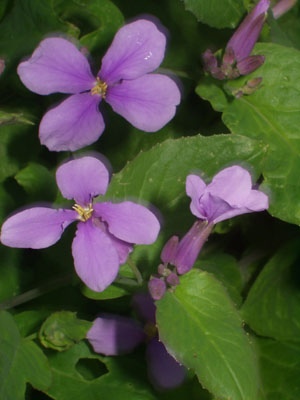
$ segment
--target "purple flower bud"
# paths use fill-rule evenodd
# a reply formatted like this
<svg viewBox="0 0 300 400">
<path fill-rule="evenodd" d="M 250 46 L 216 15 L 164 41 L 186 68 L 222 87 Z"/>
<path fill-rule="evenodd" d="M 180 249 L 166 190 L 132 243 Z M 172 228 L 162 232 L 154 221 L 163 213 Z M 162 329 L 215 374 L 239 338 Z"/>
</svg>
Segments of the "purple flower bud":
<svg viewBox="0 0 300 400">
<path fill-rule="evenodd" d="M 148 288 L 151 295 L 154 300 L 160 300 L 163 296 L 166 290 L 166 285 L 164 280 L 157 278 L 153 278 L 149 281 L 148 286 Z"/>
<path fill-rule="evenodd" d="M 175 286 L 179 284 L 180 282 L 178 277 L 176 273 L 173 272 L 171 273 L 167 276 L 166 281 L 170 286 Z"/>
<path fill-rule="evenodd" d="M 235 61 L 235 56 L 234 51 L 231 47 L 227 47 L 225 51 L 225 53 L 223 57 L 223 65 L 233 65 L 236 60 Z"/>
<path fill-rule="evenodd" d="M 168 263 L 173 264 L 174 260 L 177 250 L 179 240 L 178 236 L 174 235 L 167 241 L 161 253 L 161 259 L 164 263 Z"/>
<path fill-rule="evenodd" d="M 2 74 L 5 68 L 5 60 L 4 59 L 0 59 L 0 76 Z"/>
<path fill-rule="evenodd" d="M 216 57 L 209 48 L 202 55 L 204 67 L 204 70 L 209 73 L 215 78 L 220 80 L 224 80 L 225 79 L 225 75 L 218 66 L 218 61 Z"/>
<path fill-rule="evenodd" d="M 266 16 L 266 14 L 270 6 L 270 0 L 260 0 L 259 2 L 251 11 L 246 17 L 230 39 L 225 49 L 231 48 L 234 52 L 235 57 L 238 62 L 249 56 L 259 36 L 263 26 Z"/>
<path fill-rule="evenodd" d="M 197 258 L 199 253 L 207 239 L 212 230 L 213 224 L 209 224 L 205 221 L 198 220 L 194 223 L 192 227 L 182 239 L 179 244 L 177 254 L 175 260 L 175 265 L 179 274 L 184 274 L 188 272 L 193 266 Z"/>
<path fill-rule="evenodd" d="M 280 0 L 273 8 L 272 6 L 272 10 L 274 18 L 277 19 L 287 12 L 296 4 L 297 0 Z"/>
<path fill-rule="evenodd" d="M 237 68 L 238 70 L 241 75 L 247 75 L 259 68 L 264 62 L 266 58 L 262 55 L 255 55 L 247 57 L 239 62 L 238 61 Z"/>
</svg>

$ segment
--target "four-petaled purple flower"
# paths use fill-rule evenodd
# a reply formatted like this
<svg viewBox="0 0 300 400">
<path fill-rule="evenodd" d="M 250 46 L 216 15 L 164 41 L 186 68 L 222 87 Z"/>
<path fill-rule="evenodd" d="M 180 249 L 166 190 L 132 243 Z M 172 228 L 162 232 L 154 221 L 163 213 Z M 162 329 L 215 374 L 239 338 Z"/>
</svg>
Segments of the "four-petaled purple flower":
<svg viewBox="0 0 300 400">
<path fill-rule="evenodd" d="M 147 342 L 146 354 L 149 379 L 154 386 L 159 389 L 171 389 L 178 386 L 183 383 L 185 376 L 185 368 L 178 363 L 168 352 L 163 343 L 158 340 L 155 314 L 156 308 L 151 298 L 148 293 L 136 293 L 133 298 L 133 305 L 136 310 L 138 315 L 145 325 L 144 327 L 131 318 L 110 314 L 101 314 L 94 322 L 92 327 L 87 334 L 87 338 L 93 347 L 95 352 L 109 356 L 124 354 L 131 352 L 136 347 L 143 342 Z"/>
<path fill-rule="evenodd" d="M 43 95 L 47 95 L 56 92 L 73 94 L 71 96 L 45 114 L 40 124 L 39 131 L 40 141 L 50 149 L 56 151 L 69 150 L 73 151 L 95 142 L 103 132 L 105 126 L 103 118 L 98 108 L 100 102 L 103 98 L 118 113 L 139 129 L 149 132 L 157 131 L 173 118 L 176 108 L 180 101 L 180 91 L 172 79 L 164 75 L 150 73 L 159 67 L 163 59 L 166 45 L 166 37 L 156 26 L 153 22 L 142 19 L 126 25 L 117 32 L 111 45 L 102 60 L 102 66 L 95 79 L 92 73 L 89 64 L 86 58 L 72 42 L 62 38 L 48 38 L 42 41 L 32 55 L 30 59 L 21 63 L 18 68 L 18 73 L 24 85 L 33 92 Z"/>
<path fill-rule="evenodd" d="M 160 225 L 155 215 L 144 206 L 128 201 L 116 204 L 109 202 L 93 203 L 93 198 L 106 192 L 109 181 L 109 174 L 107 168 L 98 158 L 86 156 L 81 158 L 69 161 L 57 168 L 56 178 L 58 186 L 63 196 L 68 199 L 74 199 L 75 203 L 73 210 L 63 209 L 55 209 L 48 207 L 33 207 L 20 212 L 7 219 L 2 226 L 1 235 L 1 241 L 4 245 L 12 247 L 39 249 L 49 247 L 59 240 L 65 228 L 74 221 L 78 221 L 77 232 L 72 244 L 72 251 L 76 272 L 85 284 L 94 291 L 103 291 L 116 277 L 119 269 L 119 265 L 125 263 L 128 255 L 133 249 L 133 244 L 150 244 L 155 241 L 159 231 Z"/>
<path fill-rule="evenodd" d="M 264 63 L 265 57 L 262 55 L 256 55 L 250 56 L 253 48 L 261 32 L 266 16 L 268 10 L 270 6 L 270 0 L 260 0 L 258 4 L 249 13 L 235 32 L 227 44 L 223 58 L 221 67 L 218 66 L 218 59 L 212 52 L 210 49 L 206 50 L 203 55 L 204 69 L 217 79 L 234 79 L 242 75 L 247 75 L 254 71 Z"/>
<path fill-rule="evenodd" d="M 183 274 L 187 272 L 192 268 L 201 249 L 208 237 L 212 229 L 214 224 L 241 214 L 266 210 L 268 207 L 268 198 L 266 194 L 258 190 L 252 188 L 251 175 L 247 170 L 239 166 L 232 166 L 222 170 L 215 175 L 211 183 L 207 185 L 198 175 L 188 175 L 186 181 L 186 193 L 192 200 L 190 206 L 191 211 L 198 219 L 192 227 L 179 243 L 174 262 L 177 268 L 178 273 Z"/>
</svg>

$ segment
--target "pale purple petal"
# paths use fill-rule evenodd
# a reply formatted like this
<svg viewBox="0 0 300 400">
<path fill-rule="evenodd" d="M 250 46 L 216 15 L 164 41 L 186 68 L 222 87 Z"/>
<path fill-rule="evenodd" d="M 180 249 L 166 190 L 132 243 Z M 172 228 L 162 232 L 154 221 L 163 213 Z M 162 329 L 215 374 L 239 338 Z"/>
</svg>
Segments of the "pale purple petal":
<svg viewBox="0 0 300 400">
<path fill-rule="evenodd" d="M 175 82 L 167 76 L 156 74 L 148 74 L 137 79 L 128 81 L 124 80 L 119 84 L 108 88 L 106 100 L 112 107 L 114 111 L 122 116 L 138 129 L 148 132 L 154 132 L 160 129 L 174 117 L 176 111 L 176 107 L 180 101 L 180 92 Z"/>
<path fill-rule="evenodd" d="M 95 291 L 100 292 L 104 290 L 113 282 L 117 275 L 119 268 L 119 257 L 117 252 L 108 236 L 100 229 L 92 224 L 91 218 L 86 222 L 79 222 L 77 231 L 72 246 L 72 252 L 74 260 L 75 269 L 78 275 L 85 284 L 91 289 Z"/>
<path fill-rule="evenodd" d="M 142 244 L 152 244 L 156 239 L 160 229 L 160 225 L 158 220 L 154 214 L 144 206 L 126 200 L 125 202 L 114 204 L 110 202 L 100 203 L 95 203 L 94 205 L 95 215 L 99 217 L 108 224 L 108 230 L 116 237 L 129 243 Z"/>
<path fill-rule="evenodd" d="M 150 341 L 147 346 L 147 350 L 146 354 L 148 367 L 148 372 L 149 378 L 155 387 L 159 389 L 169 389 L 174 388 L 182 384 L 184 380 L 185 376 L 185 368 L 176 361 L 167 351 L 164 345 L 155 338 Z"/>
<path fill-rule="evenodd" d="M 109 181 L 109 172 L 103 163 L 95 157 L 87 156 L 69 161 L 63 164 L 57 169 L 56 176 L 57 184 L 63 196 L 68 199 L 74 199 L 77 204 L 84 205 L 88 205 L 94 197 L 105 194 Z"/>
<path fill-rule="evenodd" d="M 249 195 L 245 204 L 245 207 L 249 209 L 251 211 L 262 211 L 268 209 L 269 205 L 269 203 L 268 196 L 264 193 L 258 190 L 251 190 L 250 194 Z"/>
<path fill-rule="evenodd" d="M 205 183 L 199 176 L 195 175 L 188 175 L 186 179 L 186 192 L 187 194 L 192 200 L 190 207 L 192 214 L 201 219 L 205 219 L 207 215 L 203 214 L 203 212 L 199 207 L 199 201 L 204 192 L 206 185 Z"/>
<path fill-rule="evenodd" d="M 159 31 L 154 23 L 150 21 L 141 19 L 126 25 L 117 32 L 110 47 L 102 60 L 102 66 L 98 76 L 108 84 L 116 83 L 122 79 L 135 79 L 158 68 L 162 61 L 164 56 L 166 41 L 165 35 Z"/>
<path fill-rule="evenodd" d="M 167 263 L 173 264 L 177 250 L 179 241 L 179 237 L 175 235 L 173 235 L 166 243 L 163 248 L 161 254 L 161 259 L 164 263 L 168 264 Z"/>
<path fill-rule="evenodd" d="M 275 19 L 277 19 L 290 10 L 297 2 L 297 0 L 279 0 L 272 8 L 273 15 Z"/>
<path fill-rule="evenodd" d="M 50 247 L 59 240 L 65 228 L 76 219 L 76 212 L 71 210 L 55 209 L 43 207 L 34 207 L 20 212 L 7 219 L 2 226 L 1 231 L 1 243 L 9 247 L 38 249 Z"/>
<path fill-rule="evenodd" d="M 211 232 L 213 225 L 197 220 L 186 234 L 180 241 L 174 263 L 176 267 L 179 274 L 184 274 L 188 272 L 193 266 L 203 246 L 207 240 L 209 235 Z"/>
<path fill-rule="evenodd" d="M 29 90 L 42 95 L 50 94 L 55 92 L 68 93 L 77 93 L 91 89 L 96 81 L 91 72 L 89 64 L 86 58 L 77 48 L 74 44 L 63 38 L 47 38 L 41 42 L 32 55 L 30 59 L 21 63 L 18 67 L 18 73 L 22 82 Z"/>
<path fill-rule="evenodd" d="M 137 322 L 132 319 L 116 315 L 107 314 L 103 314 L 95 320 L 92 327 L 88 332 L 86 336 L 93 348 L 95 352 L 109 356 L 123 354 L 131 352 L 137 346 L 147 338 L 141 326 Z"/>
<path fill-rule="evenodd" d="M 134 294 L 132 301 L 133 306 L 138 316 L 143 322 L 148 323 L 146 322 L 151 322 L 155 324 L 156 320 L 155 313 L 156 315 L 156 307 L 153 300 L 148 292 L 138 292 Z"/>
<path fill-rule="evenodd" d="M 260 0 L 259 2 L 251 11 L 246 17 L 230 39 L 226 47 L 227 49 L 231 48 L 234 52 L 236 60 L 239 61 L 249 56 L 259 36 L 265 20 L 267 10 L 270 6 L 270 0 Z"/>
<path fill-rule="evenodd" d="M 52 151 L 74 151 L 86 146 L 94 142 L 99 138 L 103 131 L 105 126 L 103 118 L 98 108 L 101 97 L 97 95 L 91 95 L 90 93 L 74 94 L 69 97 L 57 106 L 46 113 L 42 119 L 40 124 L 39 131 L 40 141 Z"/>
<path fill-rule="evenodd" d="M 206 191 L 212 195 L 218 197 L 233 206 L 243 205 L 247 199 L 250 193 L 252 187 L 251 176 L 249 172 L 245 169 L 239 166 L 231 166 L 233 167 L 226 168 L 216 174 L 211 183 L 207 186 Z"/>
</svg>

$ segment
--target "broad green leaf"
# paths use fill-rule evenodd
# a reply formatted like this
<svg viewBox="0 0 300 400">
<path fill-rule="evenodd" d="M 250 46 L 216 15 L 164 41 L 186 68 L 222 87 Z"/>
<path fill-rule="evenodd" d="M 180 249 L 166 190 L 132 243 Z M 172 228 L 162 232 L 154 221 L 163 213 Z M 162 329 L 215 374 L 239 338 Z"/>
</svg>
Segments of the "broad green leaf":
<svg viewBox="0 0 300 400">
<path fill-rule="evenodd" d="M 284 342 L 279 342 L 269 339 L 257 339 L 255 340 L 259 354 L 260 371 L 261 373 L 263 397 L 264 400 L 298 400 L 300 397 L 299 377 L 300 373 L 300 348 L 299 344 Z"/>
<path fill-rule="evenodd" d="M 1 246 L 0 249 L 0 261 L 1 259 L 0 268 L 0 302 L 1 302 L 15 296 L 20 293 L 22 279 L 24 274 L 22 270 L 19 268 L 20 258 L 20 252 L 16 251 L 13 249 L 7 247 Z"/>
<path fill-rule="evenodd" d="M 77 318 L 76 313 L 71 312 L 67 311 L 60 311 L 62 312 L 57 312 L 48 317 L 41 327 L 39 333 L 39 338 L 41 342 L 44 347 L 51 348 L 58 351 L 64 351 L 68 349 L 81 340 L 84 339 L 89 329 L 90 329 L 93 323 Z"/>
<path fill-rule="evenodd" d="M 157 308 L 156 317 L 160 338 L 172 355 L 187 367 L 194 370 L 201 384 L 211 392 L 220 400 L 230 399 L 235 400 L 255 400 L 258 389 L 258 373 L 254 351 L 242 327 L 242 320 L 221 283 L 207 272 L 193 270 L 180 278 L 180 284 L 173 293 L 167 292 L 161 301 L 156 302 Z"/>
<path fill-rule="evenodd" d="M 245 12 L 243 0 L 221 0 L 223 1 L 215 0 L 183 0 L 185 4 L 187 10 L 191 11 L 196 17 L 200 21 L 217 28 L 224 28 L 226 27 L 235 28 L 238 23 Z"/>
<path fill-rule="evenodd" d="M 201 97 L 206 100 L 210 101 L 213 108 L 217 111 L 223 111 L 227 108 L 228 104 L 228 100 L 225 94 L 220 85 L 216 80 L 210 77 L 205 76 L 201 80 L 196 88 L 196 93 Z"/>
<path fill-rule="evenodd" d="M 298 239 L 283 246 L 270 260 L 265 266 L 251 288 L 242 309 L 243 317 L 253 330 L 258 334 L 264 336 L 272 337 L 279 340 L 300 340 L 300 302 L 299 279 L 299 246 L 300 240 Z"/>
<path fill-rule="evenodd" d="M 138 246 L 134 252 L 133 258 L 138 259 L 138 265 L 141 270 L 154 268 L 164 242 L 175 232 L 182 234 L 191 226 L 194 220 L 189 208 L 189 201 L 185 191 L 185 181 L 188 174 L 199 171 L 204 178 L 208 177 L 208 182 L 214 174 L 223 168 L 233 164 L 243 165 L 251 171 L 253 166 L 255 171 L 259 172 L 261 168 L 260 163 L 265 150 L 259 141 L 254 141 L 244 137 L 229 135 L 218 135 L 211 137 L 198 136 L 176 139 L 169 139 L 145 152 L 141 152 L 133 161 L 129 162 L 123 170 L 113 176 L 106 198 L 115 200 L 126 199 L 143 202 L 149 201 L 163 214 L 165 230 L 156 242 L 150 246 Z M 254 179 L 259 175 L 254 174 Z"/>
<path fill-rule="evenodd" d="M 57 192 L 57 187 L 56 182 L 54 176 L 47 168 L 40 164 L 34 163 L 29 163 L 28 166 L 23 169 L 16 174 L 15 178 L 20 185 L 24 188 L 24 190 L 36 200 L 54 200 Z"/>
<path fill-rule="evenodd" d="M 213 254 L 204 258 L 200 256 L 195 266 L 202 270 L 213 273 L 217 279 L 221 281 L 227 289 L 228 293 L 233 301 L 236 305 L 240 305 L 242 301 L 241 294 L 242 288 L 243 288 L 241 272 L 240 271 L 237 262 L 234 257 L 228 254 L 223 254 L 221 253 L 217 254 Z"/>
<path fill-rule="evenodd" d="M 51 380 L 51 373 L 47 359 L 41 350 L 34 342 L 27 339 L 22 339 L 12 316 L 4 311 L 0 311 L 0 324 L 1 328 L 0 333 L 0 398 L 4 400 L 23 400 L 25 395 L 26 383 L 29 382 L 34 387 L 40 390 L 45 390 L 50 386 Z"/>
<path fill-rule="evenodd" d="M 17 123 L 22 124 L 26 124 L 33 125 L 33 122 L 32 122 L 28 119 L 21 113 L 11 113 L 3 111 L 0 110 L 0 127 L 4 125 L 16 124 Z"/>
<path fill-rule="evenodd" d="M 263 54 L 266 58 L 264 65 L 250 75 L 224 84 L 228 93 L 238 90 L 245 85 L 248 80 L 258 76 L 263 78 L 261 87 L 249 96 L 245 95 L 238 99 L 234 98 L 226 105 L 222 99 L 224 95 L 216 92 L 217 88 L 208 90 L 198 87 L 197 93 L 210 100 L 213 106 L 220 110 L 218 103 L 223 102 L 223 121 L 234 134 L 241 134 L 253 138 L 263 140 L 265 144 L 266 154 L 265 161 L 263 165 L 264 186 L 266 191 L 270 194 L 270 205 L 269 212 L 274 216 L 288 222 L 300 224 L 300 187 L 298 178 L 300 166 L 300 71 L 299 67 L 300 59 L 300 51 L 269 43 L 260 43 L 253 49 L 253 54 Z"/>
<path fill-rule="evenodd" d="M 86 343 L 82 341 L 67 351 L 62 353 L 57 353 L 49 355 L 53 378 L 52 384 L 46 393 L 54 399 L 59 400 L 85 400 L 89 399 L 98 400 L 122 400 L 126 399 L 135 400 L 155 400 L 156 398 L 152 393 L 150 386 L 144 379 L 140 379 L 141 369 L 141 359 L 139 363 L 127 357 L 120 357 L 116 358 L 102 357 L 94 353 Z M 77 367 L 80 360 L 98 360 L 100 370 L 103 361 L 108 371 L 108 372 L 101 376 L 89 380 L 85 378 L 87 371 L 83 377 Z M 93 375 L 94 370 L 89 373 Z"/>
</svg>

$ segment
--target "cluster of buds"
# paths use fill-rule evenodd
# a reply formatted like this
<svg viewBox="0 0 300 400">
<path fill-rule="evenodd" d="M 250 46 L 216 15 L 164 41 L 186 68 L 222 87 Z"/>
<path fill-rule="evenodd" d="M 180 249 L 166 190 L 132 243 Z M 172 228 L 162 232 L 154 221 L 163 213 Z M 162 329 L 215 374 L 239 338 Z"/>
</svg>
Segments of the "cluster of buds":
<svg viewBox="0 0 300 400">
<path fill-rule="evenodd" d="M 210 73 L 213 77 L 220 80 L 229 79 L 234 79 L 242 75 L 247 75 L 254 71 L 264 63 L 265 59 L 264 55 L 250 55 L 255 44 L 260 34 L 270 6 L 270 0 L 260 0 L 258 4 L 251 11 L 246 17 L 230 39 L 226 47 L 224 55 L 220 66 L 216 55 L 209 49 L 204 52 L 203 57 L 204 68 L 206 72 Z"/>
</svg>

